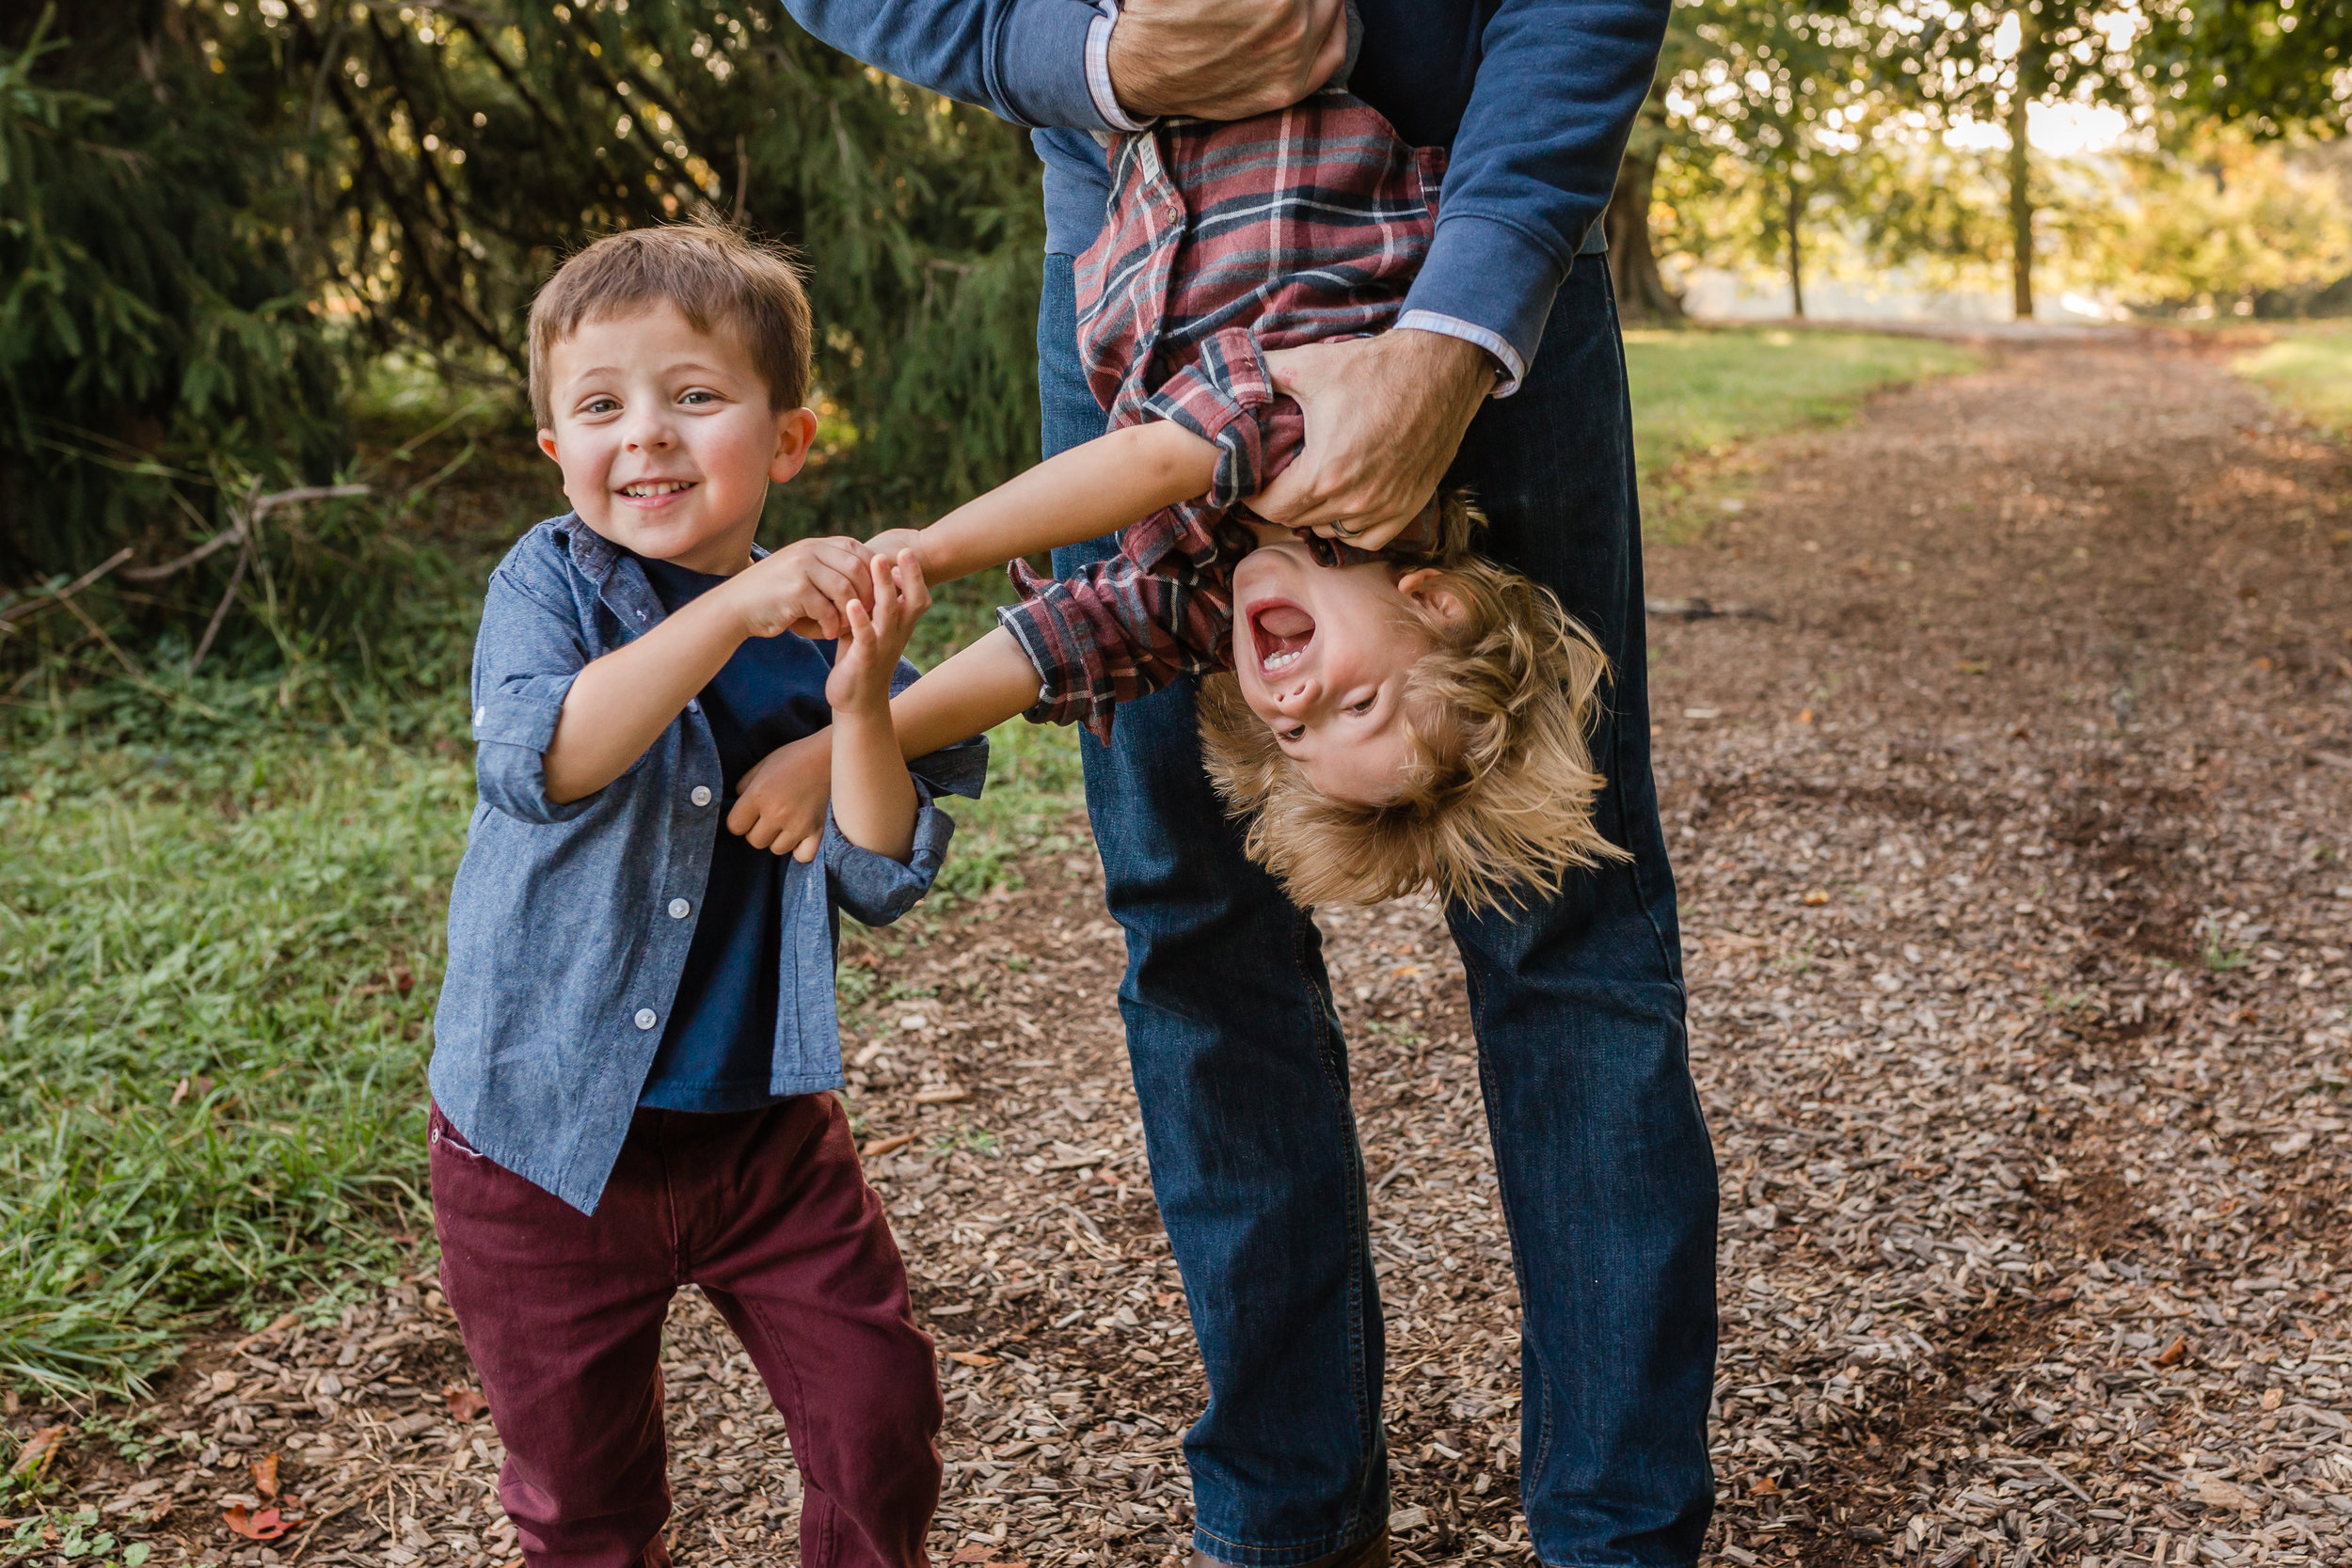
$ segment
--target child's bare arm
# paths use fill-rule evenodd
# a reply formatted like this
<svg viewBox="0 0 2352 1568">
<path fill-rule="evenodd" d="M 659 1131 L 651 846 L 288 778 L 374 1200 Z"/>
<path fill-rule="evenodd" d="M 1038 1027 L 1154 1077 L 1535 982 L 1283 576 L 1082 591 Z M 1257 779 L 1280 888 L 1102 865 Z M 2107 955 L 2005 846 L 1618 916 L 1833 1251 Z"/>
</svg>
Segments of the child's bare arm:
<svg viewBox="0 0 2352 1568">
<path fill-rule="evenodd" d="M 918 565 L 910 551 L 895 561 L 879 553 L 871 560 L 873 611 L 852 602 L 845 611 L 850 629 L 840 643 L 826 692 L 834 715 L 830 774 L 834 819 L 843 837 L 855 846 L 904 863 L 912 852 L 919 800 L 893 725 L 890 682 L 914 623 L 930 605 L 930 595 Z"/>
<path fill-rule="evenodd" d="M 561 805 L 600 791 L 628 769 L 749 637 L 774 636 L 797 622 L 814 622 L 829 633 L 842 624 L 840 608 L 870 592 L 865 581 L 866 546 L 846 538 L 802 541 L 765 559 L 671 615 L 649 632 L 580 669 L 568 690 L 543 764 L 547 795 Z"/>
<path fill-rule="evenodd" d="M 1113 432 L 1056 455 L 919 531 L 895 531 L 873 541 L 878 549 L 915 548 L 930 583 L 947 581 L 1057 547 L 1083 543 L 1127 526 L 1167 506 L 1206 494 L 1215 476 L 1217 447 L 1169 420 L 1156 420 Z"/>
</svg>

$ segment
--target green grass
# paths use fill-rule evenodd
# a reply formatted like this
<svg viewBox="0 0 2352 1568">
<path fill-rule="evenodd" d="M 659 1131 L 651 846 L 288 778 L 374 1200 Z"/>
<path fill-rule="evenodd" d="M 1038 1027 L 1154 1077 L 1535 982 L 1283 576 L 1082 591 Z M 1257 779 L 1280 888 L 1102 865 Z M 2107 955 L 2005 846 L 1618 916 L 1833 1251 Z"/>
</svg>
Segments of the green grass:
<svg viewBox="0 0 2352 1568">
<path fill-rule="evenodd" d="M 1676 470 L 1691 459 L 1726 452 L 1737 443 L 1843 420 L 1872 390 L 1977 368 L 1979 357 L 1963 346 L 1932 339 L 1845 331 L 1794 331 L 1783 328 L 1635 330 L 1626 333 L 1626 351 L 1645 515 L 1670 538 L 1686 531 L 1685 490 Z"/>
<path fill-rule="evenodd" d="M 2235 359 L 2234 368 L 2296 412 L 2333 434 L 2352 429 L 2352 325 L 2327 324 L 2287 327 L 2264 346 Z"/>
<path fill-rule="evenodd" d="M 76 679 L 31 681 L 0 708 L 0 1386 L 52 1395 L 130 1389 L 205 1322 L 259 1319 L 306 1298 L 315 1312 L 420 1259 L 428 1025 L 442 962 L 445 901 L 472 798 L 462 686 L 465 629 L 487 560 L 448 574 L 435 602 L 421 604 L 399 693 L 343 682 L 316 665 L 267 682 L 186 681 L 154 669 L 141 686 L 87 663 Z M 1838 417 L 1867 389 L 1972 363 L 1946 344 L 1853 334 L 1637 333 L 1628 344 L 1645 483 L 1741 437 Z M 890 932 L 849 937 L 885 947 L 948 936 L 1036 856 L 1066 852 L 1081 792 L 1074 734 L 1015 723 L 999 730 L 987 798 L 951 805 L 961 831 L 934 897 Z M 998 583 L 991 578 L 946 591 L 912 651 L 927 666 L 986 628 Z M 852 1025 L 888 991 L 888 967 L 845 970 L 844 1008 Z M 507 495 L 469 501 L 482 532 L 547 509 Z"/>
</svg>

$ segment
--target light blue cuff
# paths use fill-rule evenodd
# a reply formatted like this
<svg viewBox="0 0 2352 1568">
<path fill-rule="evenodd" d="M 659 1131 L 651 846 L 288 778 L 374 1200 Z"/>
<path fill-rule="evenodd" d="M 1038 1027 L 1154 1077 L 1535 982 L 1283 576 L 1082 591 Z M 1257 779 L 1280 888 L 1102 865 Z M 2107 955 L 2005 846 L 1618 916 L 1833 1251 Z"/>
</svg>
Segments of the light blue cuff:
<svg viewBox="0 0 2352 1568">
<path fill-rule="evenodd" d="M 1568 270 L 1544 243 L 1514 223 L 1471 213 L 1447 214 L 1441 209 L 1427 259 L 1407 295 L 1400 324 L 1417 313 L 1478 328 L 1498 338 L 1511 352 L 1496 356 L 1511 372 L 1510 384 L 1497 394 L 1513 389 L 1533 361 L 1555 295 Z"/>
<path fill-rule="evenodd" d="M 1475 344 L 1487 352 L 1494 359 L 1500 376 L 1491 396 L 1506 397 L 1518 389 L 1526 369 L 1516 349 L 1499 335 L 1475 324 L 1417 309 L 1404 313 L 1393 325 L 1393 329 L 1425 331 L 1452 337 Z"/>
<path fill-rule="evenodd" d="M 911 853 L 905 863 L 853 844 L 841 834 L 829 808 L 821 855 L 831 880 L 833 900 L 841 910 L 869 927 L 889 925 L 907 912 L 928 893 L 941 868 L 955 829 L 952 819 L 930 801 L 929 791 L 918 785 L 919 804 Z"/>
<path fill-rule="evenodd" d="M 1127 128 L 1120 121 L 1107 119 L 1102 111 L 1089 76 L 1093 31 L 1104 20 L 1088 0 L 1019 0 L 1003 21 L 995 40 L 998 79 L 1009 108 L 1023 125 L 1085 129 Z"/>
<path fill-rule="evenodd" d="M 548 797 L 545 779 L 545 756 L 577 671 L 561 674 L 525 677 L 506 682 L 482 693 L 470 718 L 477 746 L 477 788 L 482 800 L 519 821 L 540 824 L 568 820 L 590 809 L 595 794 L 560 805 Z"/>
<path fill-rule="evenodd" d="M 1107 55 L 1111 35 L 1120 14 L 1120 0 L 1096 0 L 1097 12 L 1088 27 L 1085 58 L 1087 80 L 1093 105 L 1110 128 L 1127 132 L 1144 130 L 1151 122 L 1131 118 L 1119 103 L 1108 69 Z"/>
</svg>

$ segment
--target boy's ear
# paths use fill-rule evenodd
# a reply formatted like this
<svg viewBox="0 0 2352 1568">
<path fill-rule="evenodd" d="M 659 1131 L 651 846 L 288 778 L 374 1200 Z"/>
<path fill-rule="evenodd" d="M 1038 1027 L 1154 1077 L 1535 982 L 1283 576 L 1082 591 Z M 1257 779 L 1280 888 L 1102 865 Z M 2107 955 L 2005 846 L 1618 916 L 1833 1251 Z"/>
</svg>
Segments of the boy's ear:
<svg viewBox="0 0 2352 1568">
<path fill-rule="evenodd" d="M 786 483 L 796 477 L 804 465 L 811 451 L 818 426 L 818 419 L 814 411 L 805 406 L 781 412 L 776 417 L 777 446 L 769 469 L 769 477 L 772 483 Z"/>
<path fill-rule="evenodd" d="M 1461 621 L 1468 613 L 1467 607 L 1438 567 L 1423 567 L 1406 573 L 1397 581 L 1398 592 L 1407 597 L 1417 600 L 1449 623 Z"/>
<path fill-rule="evenodd" d="M 542 428 L 537 433 L 537 444 L 544 454 L 551 460 L 560 461 L 555 435 L 552 430 Z"/>
</svg>

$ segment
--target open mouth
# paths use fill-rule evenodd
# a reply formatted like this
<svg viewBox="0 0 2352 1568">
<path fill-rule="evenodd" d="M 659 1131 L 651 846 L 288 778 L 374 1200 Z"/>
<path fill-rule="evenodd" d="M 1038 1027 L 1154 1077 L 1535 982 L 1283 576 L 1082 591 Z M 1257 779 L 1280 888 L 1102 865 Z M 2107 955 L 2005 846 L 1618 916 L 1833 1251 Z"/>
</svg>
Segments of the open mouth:
<svg viewBox="0 0 2352 1568">
<path fill-rule="evenodd" d="M 620 487 L 618 494 L 632 499 L 655 499 L 683 493 L 695 487 L 695 482 L 680 480 L 655 480 L 638 482 Z"/>
<path fill-rule="evenodd" d="M 1287 601 L 1270 600 L 1252 607 L 1248 618 L 1260 671 L 1266 675 L 1278 675 L 1299 659 L 1314 637 L 1315 622 L 1303 609 Z"/>
</svg>

